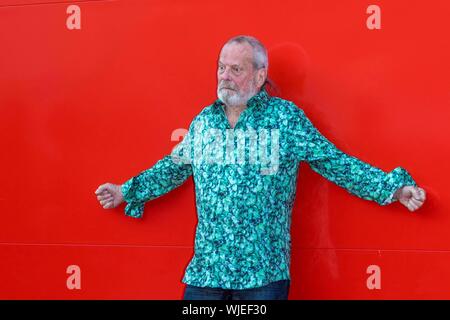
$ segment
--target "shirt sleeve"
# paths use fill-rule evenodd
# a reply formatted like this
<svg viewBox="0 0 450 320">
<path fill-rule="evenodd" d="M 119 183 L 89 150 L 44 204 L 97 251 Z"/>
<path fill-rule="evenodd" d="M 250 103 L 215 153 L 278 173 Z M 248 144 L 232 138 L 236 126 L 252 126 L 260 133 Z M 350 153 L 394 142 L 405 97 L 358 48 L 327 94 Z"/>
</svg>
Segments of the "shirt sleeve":
<svg viewBox="0 0 450 320">
<path fill-rule="evenodd" d="M 297 108 L 299 113 L 299 117 L 294 117 L 294 131 L 293 135 L 295 144 L 294 149 L 299 159 L 308 162 L 311 168 L 316 172 L 337 185 L 345 189 L 350 193 L 364 199 L 374 201 L 381 205 L 386 205 L 395 201 L 393 195 L 398 188 L 408 185 L 416 186 L 415 182 L 407 170 L 401 167 L 397 167 L 390 172 L 386 172 L 340 150 L 324 136 L 319 131 L 306 116 L 302 110 Z"/>
<path fill-rule="evenodd" d="M 125 208 L 125 215 L 140 219 L 143 215 L 145 202 L 152 200 L 169 192 L 184 183 L 193 173 L 191 163 L 191 133 L 192 123 L 188 132 L 185 136 L 182 141 L 177 144 L 173 149 L 171 153 L 165 156 L 154 164 L 151 168 L 145 170 L 123 183 L 121 187 L 124 199 L 127 204 Z"/>
</svg>

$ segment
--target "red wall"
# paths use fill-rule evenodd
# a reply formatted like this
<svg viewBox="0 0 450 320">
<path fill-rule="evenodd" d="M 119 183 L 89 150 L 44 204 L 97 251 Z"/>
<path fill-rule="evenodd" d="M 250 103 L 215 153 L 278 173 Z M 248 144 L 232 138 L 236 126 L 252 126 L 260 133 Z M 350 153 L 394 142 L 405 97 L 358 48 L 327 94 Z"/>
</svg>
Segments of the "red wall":
<svg viewBox="0 0 450 320">
<path fill-rule="evenodd" d="M 192 255 L 196 218 L 193 178 L 171 193 L 147 203 L 143 220 L 124 216 L 124 205 L 111 211 L 102 209 L 93 192 L 104 182 L 121 183 L 151 166 L 177 144 L 169 139 L 176 128 L 186 128 L 193 117 L 216 98 L 216 60 L 222 44 L 230 37 L 239 34 L 251 34 L 263 41 L 269 49 L 270 75 L 280 87 L 280 96 L 295 101 L 322 132 L 342 150 L 387 171 L 399 166 L 405 167 L 428 193 L 426 204 L 413 214 L 399 203 L 383 206 L 353 196 L 312 171 L 306 163 L 302 164 L 292 225 L 293 246 L 291 299 L 342 298 L 374 299 L 383 298 L 450 298 L 450 227 L 448 182 L 450 177 L 449 155 L 450 51 L 448 16 L 450 4 L 447 0 L 417 1 L 402 0 L 288 1 L 170 1 L 120 0 L 75 2 L 81 10 L 81 29 L 68 30 L 66 21 L 71 14 L 65 11 L 72 2 L 28 0 L 0 0 L 0 171 L 0 299 L 181 299 L 184 287 L 180 280 Z M 381 29 L 368 29 L 366 8 L 373 3 L 381 8 Z M 67 268 L 72 265 L 80 266 L 81 289 L 69 289 Z M 369 289 L 367 267 L 379 265 L 381 289 Z"/>
</svg>

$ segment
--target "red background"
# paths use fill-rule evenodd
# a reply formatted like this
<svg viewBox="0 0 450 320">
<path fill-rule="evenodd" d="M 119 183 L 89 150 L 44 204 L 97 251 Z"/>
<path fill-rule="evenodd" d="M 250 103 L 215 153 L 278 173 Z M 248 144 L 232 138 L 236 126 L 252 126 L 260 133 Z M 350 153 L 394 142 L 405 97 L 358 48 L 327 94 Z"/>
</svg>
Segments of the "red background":
<svg viewBox="0 0 450 320">
<path fill-rule="evenodd" d="M 177 144 L 169 139 L 176 128 L 187 128 L 193 117 L 216 99 L 216 63 L 220 48 L 227 39 L 238 34 L 250 34 L 260 39 L 269 49 L 270 75 L 279 87 L 281 97 L 292 100 L 303 109 L 319 130 L 342 150 L 388 172 L 398 166 L 405 167 L 428 193 L 427 202 L 417 212 L 411 213 L 399 203 L 383 206 L 353 196 L 312 171 L 306 163 L 302 164 L 292 225 L 293 240 L 290 299 L 323 299 L 450 298 L 450 228 L 448 183 L 449 179 L 450 49 L 448 18 L 450 5 L 447 0 L 345 1 L 209 1 L 205 0 L 175 1 L 116 0 L 75 2 L 81 8 L 81 30 L 69 30 L 66 25 L 68 1 L 0 0 L 0 165 L 0 299 L 182 299 L 184 287 L 180 280 L 192 255 L 196 218 L 193 178 L 171 193 L 147 203 L 143 220 L 124 216 L 124 205 L 111 211 L 102 209 L 93 192 L 104 182 L 121 183 L 151 166 Z M 371 3 L 381 7 L 381 30 L 368 30 L 366 9 Z M 366 285 L 368 266 L 374 264 L 381 267 L 381 290 L 369 290 Z M 66 268 L 77 264 L 81 269 L 81 290 L 68 290 Z"/>
</svg>

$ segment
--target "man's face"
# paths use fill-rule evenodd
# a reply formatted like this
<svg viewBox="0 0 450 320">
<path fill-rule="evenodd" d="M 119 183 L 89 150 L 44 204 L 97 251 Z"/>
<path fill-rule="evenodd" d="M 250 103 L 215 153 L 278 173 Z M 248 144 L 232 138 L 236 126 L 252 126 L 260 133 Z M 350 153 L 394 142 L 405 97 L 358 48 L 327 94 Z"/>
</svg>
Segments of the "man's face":
<svg viewBox="0 0 450 320">
<path fill-rule="evenodd" d="M 217 96 L 228 106 L 238 106 L 245 105 L 250 98 L 258 92 L 256 77 L 256 71 L 253 66 L 253 49 L 248 43 L 230 43 L 223 47 L 219 58 L 218 69 L 217 73 L 218 79 Z"/>
</svg>

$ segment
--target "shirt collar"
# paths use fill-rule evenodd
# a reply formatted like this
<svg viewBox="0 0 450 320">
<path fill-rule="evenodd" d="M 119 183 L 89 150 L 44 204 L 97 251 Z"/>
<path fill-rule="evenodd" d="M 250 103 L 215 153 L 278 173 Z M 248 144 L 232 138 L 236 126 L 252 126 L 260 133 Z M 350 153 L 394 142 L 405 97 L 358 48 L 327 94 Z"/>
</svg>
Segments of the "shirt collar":
<svg viewBox="0 0 450 320">
<path fill-rule="evenodd" d="M 269 101 L 271 97 L 264 87 L 259 92 L 248 100 L 246 109 L 252 109 L 258 106 L 262 106 Z M 224 110 L 224 102 L 219 99 L 218 99 L 214 102 L 214 106 L 218 109 L 221 108 L 223 112 Z"/>
</svg>

